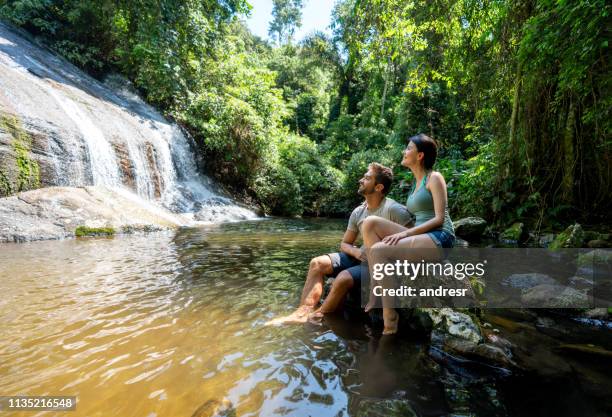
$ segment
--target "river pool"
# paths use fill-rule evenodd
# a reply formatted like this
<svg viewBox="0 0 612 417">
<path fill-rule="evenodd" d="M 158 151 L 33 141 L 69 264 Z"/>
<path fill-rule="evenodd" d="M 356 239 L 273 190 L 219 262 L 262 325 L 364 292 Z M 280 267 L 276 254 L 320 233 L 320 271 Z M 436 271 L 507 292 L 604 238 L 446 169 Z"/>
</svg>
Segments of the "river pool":
<svg viewBox="0 0 612 417">
<path fill-rule="evenodd" d="M 345 221 L 271 219 L 151 234 L 0 245 L 0 317 L 2 321 L 0 344 L 0 395 L 75 395 L 78 399 L 77 411 L 63 414 L 73 416 L 206 416 L 210 415 L 263 416 L 355 416 L 369 407 L 395 408 L 399 415 L 455 415 L 460 416 L 531 415 L 524 400 L 534 388 L 500 370 L 475 367 L 430 349 L 427 339 L 409 335 L 380 339 L 380 331 L 362 321 L 339 314 L 329 317 L 323 325 L 264 326 L 265 322 L 296 307 L 310 257 L 336 250 L 345 226 Z M 574 408 L 563 403 L 563 379 L 539 386 L 542 403 L 571 416 Z M 579 411 L 588 408 L 586 397 L 576 394 L 571 399 Z M 32 412 L 23 415 L 52 415 Z"/>
</svg>

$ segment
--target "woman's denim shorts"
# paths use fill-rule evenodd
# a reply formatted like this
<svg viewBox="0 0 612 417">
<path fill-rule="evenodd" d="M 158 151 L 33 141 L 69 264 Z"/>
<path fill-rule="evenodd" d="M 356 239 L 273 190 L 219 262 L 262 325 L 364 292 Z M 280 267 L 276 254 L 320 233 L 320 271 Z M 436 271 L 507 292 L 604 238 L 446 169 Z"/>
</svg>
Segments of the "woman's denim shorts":
<svg viewBox="0 0 612 417">
<path fill-rule="evenodd" d="M 455 241 L 455 236 L 443 230 L 435 230 L 427 233 L 438 247 L 445 248 L 453 248 Z"/>
</svg>

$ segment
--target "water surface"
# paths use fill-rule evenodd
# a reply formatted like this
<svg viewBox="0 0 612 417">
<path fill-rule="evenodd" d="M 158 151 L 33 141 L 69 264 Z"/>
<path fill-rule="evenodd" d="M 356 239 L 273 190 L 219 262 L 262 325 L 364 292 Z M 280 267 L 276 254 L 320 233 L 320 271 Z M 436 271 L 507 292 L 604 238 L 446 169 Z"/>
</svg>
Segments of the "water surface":
<svg viewBox="0 0 612 417">
<path fill-rule="evenodd" d="M 269 327 L 262 325 L 272 317 L 290 312 L 297 304 L 310 257 L 337 250 L 345 225 L 345 221 L 313 220 L 263 220 L 145 235 L 0 245 L 0 317 L 2 321 L 0 344 L 0 395 L 77 395 L 79 404 L 71 416 L 174 416 L 211 415 L 217 408 L 238 416 L 355 416 L 366 404 L 384 399 L 401 399 L 421 415 L 514 415 L 516 388 L 507 388 L 507 376 L 492 369 L 465 366 L 440 352 L 431 351 L 426 339 L 408 336 L 380 340 L 379 331 L 356 319 L 347 320 L 343 315 L 330 316 L 324 326 L 301 326 Z"/>
</svg>

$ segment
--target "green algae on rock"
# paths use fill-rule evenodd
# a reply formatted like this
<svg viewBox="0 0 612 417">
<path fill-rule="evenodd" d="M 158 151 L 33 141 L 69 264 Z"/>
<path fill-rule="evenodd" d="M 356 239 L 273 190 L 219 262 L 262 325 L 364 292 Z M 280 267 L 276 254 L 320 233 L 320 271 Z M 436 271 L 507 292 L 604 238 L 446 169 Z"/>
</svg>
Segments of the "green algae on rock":
<svg viewBox="0 0 612 417">
<path fill-rule="evenodd" d="M 75 236 L 78 237 L 102 236 L 113 236 L 115 233 L 115 229 L 111 227 L 96 227 L 78 226 L 75 230 Z"/>
</svg>

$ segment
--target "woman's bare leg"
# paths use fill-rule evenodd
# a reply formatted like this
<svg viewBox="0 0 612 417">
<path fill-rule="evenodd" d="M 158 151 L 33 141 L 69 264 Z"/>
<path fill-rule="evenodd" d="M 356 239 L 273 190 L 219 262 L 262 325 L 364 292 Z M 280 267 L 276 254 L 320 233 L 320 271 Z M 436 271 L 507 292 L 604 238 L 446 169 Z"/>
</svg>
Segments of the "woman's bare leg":
<svg viewBox="0 0 612 417">
<path fill-rule="evenodd" d="M 432 249 L 439 249 L 429 235 L 425 234 L 421 234 L 402 239 L 397 244 L 392 246 L 381 242 L 377 243 L 373 246 L 371 251 L 372 257 L 372 265 L 375 263 L 388 261 L 383 255 L 386 249 L 396 248 L 401 249 L 411 249 L 405 252 L 403 254 L 407 260 L 418 261 L 424 260 L 428 261 L 440 259 L 437 250 L 432 252 Z M 394 307 L 393 302 L 393 298 L 382 297 L 384 327 L 383 334 L 387 335 L 396 333 L 399 320 L 399 316 Z"/>
<path fill-rule="evenodd" d="M 407 228 L 391 221 L 377 216 L 369 216 L 364 221 L 362 225 L 362 231 L 364 243 L 366 248 L 370 248 L 375 244 L 381 241 L 384 237 L 407 230 Z"/>
<path fill-rule="evenodd" d="M 371 249 L 380 242 L 384 237 L 407 230 L 407 228 L 391 221 L 377 216 L 369 216 L 364 221 L 362 225 L 362 231 L 364 243 L 367 251 L 368 259 L 368 265 L 370 269 L 377 263 L 384 263 L 384 261 L 380 259 L 375 259 Z M 371 290 L 370 292 L 369 299 L 365 307 L 365 311 L 368 312 L 375 306 L 376 300 Z M 370 288 L 374 287 L 372 280 L 370 283 Z M 370 270 L 370 278 L 372 275 L 373 270 Z"/>
</svg>

